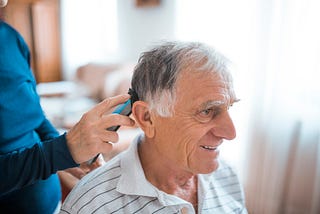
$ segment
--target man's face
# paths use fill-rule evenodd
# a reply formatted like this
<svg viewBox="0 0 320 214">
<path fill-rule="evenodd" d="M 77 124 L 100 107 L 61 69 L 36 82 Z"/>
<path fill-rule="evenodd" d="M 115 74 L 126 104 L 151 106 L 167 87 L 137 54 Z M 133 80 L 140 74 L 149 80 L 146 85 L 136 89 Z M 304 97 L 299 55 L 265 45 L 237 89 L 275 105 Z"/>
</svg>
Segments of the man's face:
<svg viewBox="0 0 320 214">
<path fill-rule="evenodd" d="M 204 174 L 212 172 L 218 168 L 218 163 L 217 158 L 219 154 L 218 146 L 226 139 L 230 140 L 235 138 L 235 128 L 228 112 L 228 107 L 233 104 L 235 97 L 230 97 L 229 84 L 219 75 L 206 72 L 198 73 L 183 72 L 177 82 L 176 94 L 177 100 L 174 109 L 173 117 L 156 117 L 155 124 L 155 141 L 157 149 L 160 153 L 162 160 L 170 166 L 171 170 L 181 170 L 190 172 L 194 174 Z"/>
</svg>

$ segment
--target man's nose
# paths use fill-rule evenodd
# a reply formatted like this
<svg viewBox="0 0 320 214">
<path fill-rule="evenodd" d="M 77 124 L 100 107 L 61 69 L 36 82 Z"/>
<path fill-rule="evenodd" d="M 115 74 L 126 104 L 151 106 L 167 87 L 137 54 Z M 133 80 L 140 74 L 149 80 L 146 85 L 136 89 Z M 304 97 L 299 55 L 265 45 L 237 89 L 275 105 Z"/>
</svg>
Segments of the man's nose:
<svg viewBox="0 0 320 214">
<path fill-rule="evenodd" d="M 230 140 L 234 139 L 236 136 L 236 131 L 232 120 L 228 111 L 224 111 L 218 116 L 214 122 L 214 124 L 212 130 L 212 131 L 214 135 L 225 139 Z"/>
</svg>

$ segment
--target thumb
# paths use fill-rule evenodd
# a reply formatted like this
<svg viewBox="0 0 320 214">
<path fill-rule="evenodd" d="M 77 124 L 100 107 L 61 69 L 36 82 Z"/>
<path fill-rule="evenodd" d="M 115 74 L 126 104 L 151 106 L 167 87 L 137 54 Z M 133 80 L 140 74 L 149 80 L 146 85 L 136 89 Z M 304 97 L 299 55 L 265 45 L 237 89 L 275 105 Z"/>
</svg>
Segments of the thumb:
<svg viewBox="0 0 320 214">
<path fill-rule="evenodd" d="M 128 94 L 122 94 L 124 95 L 120 95 L 113 97 L 108 98 L 104 100 L 95 106 L 92 110 L 94 112 L 100 116 L 104 114 L 109 112 L 110 110 L 116 106 L 125 102 L 130 98 L 130 95 Z"/>
</svg>

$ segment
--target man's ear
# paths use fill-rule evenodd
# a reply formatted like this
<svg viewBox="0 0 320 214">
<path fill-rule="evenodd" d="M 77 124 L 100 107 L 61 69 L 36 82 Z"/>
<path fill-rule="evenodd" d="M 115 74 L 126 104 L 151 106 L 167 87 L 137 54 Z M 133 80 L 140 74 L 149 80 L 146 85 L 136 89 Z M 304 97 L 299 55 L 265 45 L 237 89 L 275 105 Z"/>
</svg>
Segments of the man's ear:
<svg viewBox="0 0 320 214">
<path fill-rule="evenodd" d="M 148 104 L 142 101 L 135 101 L 132 107 L 132 113 L 135 119 L 139 126 L 144 132 L 147 138 L 153 138 L 155 133 L 154 124 L 153 118 L 150 110 Z"/>
</svg>

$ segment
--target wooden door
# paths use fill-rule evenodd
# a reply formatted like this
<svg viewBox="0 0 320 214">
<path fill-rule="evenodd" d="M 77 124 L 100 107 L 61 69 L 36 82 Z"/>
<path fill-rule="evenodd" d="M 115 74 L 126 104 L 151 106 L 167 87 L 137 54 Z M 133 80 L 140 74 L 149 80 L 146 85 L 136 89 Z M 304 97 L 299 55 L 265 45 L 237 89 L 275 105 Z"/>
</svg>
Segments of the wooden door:
<svg viewBox="0 0 320 214">
<path fill-rule="evenodd" d="M 61 69 L 60 22 L 60 0 L 10 0 L 4 10 L 5 14 L 4 16 L 5 20 L 21 33 L 30 48 L 32 61 L 31 63 L 34 74 L 38 83 L 43 82 L 47 82 L 58 81 L 62 79 Z"/>
</svg>

